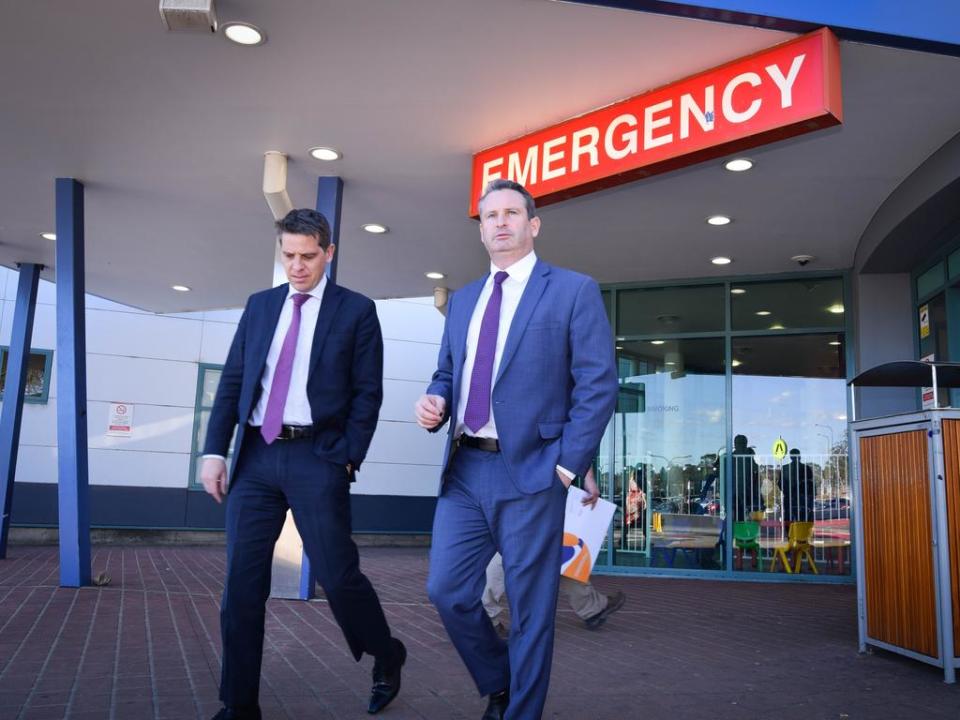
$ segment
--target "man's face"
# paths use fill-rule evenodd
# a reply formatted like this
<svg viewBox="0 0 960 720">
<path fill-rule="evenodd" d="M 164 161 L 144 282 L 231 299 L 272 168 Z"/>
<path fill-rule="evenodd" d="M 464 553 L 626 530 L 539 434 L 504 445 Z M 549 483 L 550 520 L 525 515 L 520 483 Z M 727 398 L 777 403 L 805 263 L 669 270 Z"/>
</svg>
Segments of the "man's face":
<svg viewBox="0 0 960 720">
<path fill-rule="evenodd" d="M 308 292 L 317 286 L 324 274 L 327 263 L 333 259 L 335 247 L 332 243 L 325 252 L 321 247 L 314 236 L 284 233 L 281 236 L 281 260 L 287 277 L 292 287 L 299 292 Z"/>
<path fill-rule="evenodd" d="M 514 190 L 504 189 L 489 193 L 482 201 L 480 207 L 480 225 L 481 239 L 492 261 L 505 261 L 509 264 L 524 257 L 534 249 L 534 239 L 538 234 L 540 226 L 540 217 L 528 218 L 524 196 Z"/>
</svg>

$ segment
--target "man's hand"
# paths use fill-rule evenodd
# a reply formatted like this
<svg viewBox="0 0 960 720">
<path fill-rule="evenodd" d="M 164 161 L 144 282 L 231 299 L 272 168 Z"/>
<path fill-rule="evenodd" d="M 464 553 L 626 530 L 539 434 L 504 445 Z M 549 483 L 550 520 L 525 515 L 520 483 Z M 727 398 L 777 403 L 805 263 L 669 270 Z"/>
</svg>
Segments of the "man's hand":
<svg viewBox="0 0 960 720">
<path fill-rule="evenodd" d="M 436 427 L 442 422 L 445 412 L 445 400 L 442 396 L 425 394 L 421 396 L 415 405 L 415 415 L 417 423 L 420 427 L 430 430 Z"/>
<path fill-rule="evenodd" d="M 584 477 L 583 489 L 588 495 L 581 500 L 582 505 L 589 506 L 593 509 L 596 505 L 599 499 L 600 495 L 599 489 L 594 476 L 593 468 L 591 466 Z"/>
<path fill-rule="evenodd" d="M 201 468 L 200 478 L 205 490 L 219 505 L 227 495 L 227 470 L 225 461 L 220 458 L 209 457 L 204 459 Z"/>
</svg>

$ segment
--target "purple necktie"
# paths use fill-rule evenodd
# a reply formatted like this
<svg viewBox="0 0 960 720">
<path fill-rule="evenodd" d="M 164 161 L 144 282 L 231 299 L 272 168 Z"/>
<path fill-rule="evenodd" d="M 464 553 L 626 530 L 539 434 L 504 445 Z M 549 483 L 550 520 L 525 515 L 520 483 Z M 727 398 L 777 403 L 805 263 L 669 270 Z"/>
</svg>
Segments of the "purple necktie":
<svg viewBox="0 0 960 720">
<path fill-rule="evenodd" d="M 508 272 L 500 271 L 495 274 L 493 289 L 482 318 L 472 372 L 467 403 L 464 416 L 464 423 L 471 431 L 476 432 L 489 422 L 490 412 L 492 378 L 499 326 L 502 297 L 502 284 L 508 276 Z"/>
<path fill-rule="evenodd" d="M 304 293 L 299 293 L 292 296 L 293 306 L 293 313 L 291 322 L 284 339 L 274 372 L 262 426 L 260 431 L 267 444 L 272 443 L 281 432 L 285 405 L 288 394 L 301 319 L 301 305 L 312 296 Z"/>
</svg>

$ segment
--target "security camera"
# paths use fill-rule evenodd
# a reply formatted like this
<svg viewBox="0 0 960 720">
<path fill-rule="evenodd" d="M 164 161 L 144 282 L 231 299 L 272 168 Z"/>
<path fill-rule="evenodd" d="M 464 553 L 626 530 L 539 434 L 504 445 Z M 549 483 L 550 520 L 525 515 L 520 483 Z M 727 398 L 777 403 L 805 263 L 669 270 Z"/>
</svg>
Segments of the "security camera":
<svg viewBox="0 0 960 720">
<path fill-rule="evenodd" d="M 791 257 L 791 260 L 797 263 L 800 267 L 804 267 L 816 258 L 811 255 L 801 254 Z"/>
</svg>

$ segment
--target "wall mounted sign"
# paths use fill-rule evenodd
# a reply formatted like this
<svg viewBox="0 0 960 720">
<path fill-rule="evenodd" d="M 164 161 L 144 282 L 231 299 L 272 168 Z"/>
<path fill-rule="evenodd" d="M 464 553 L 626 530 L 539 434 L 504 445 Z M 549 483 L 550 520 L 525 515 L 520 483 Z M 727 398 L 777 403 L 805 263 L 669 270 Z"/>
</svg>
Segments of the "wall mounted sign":
<svg viewBox="0 0 960 720">
<path fill-rule="evenodd" d="M 525 185 L 541 206 L 842 123 L 839 45 L 835 36 L 825 28 L 780 45 L 560 123 L 475 154 L 473 161 L 469 215 L 477 216 L 477 197 L 490 181 L 506 177 Z"/>
<path fill-rule="evenodd" d="M 111 402 L 109 408 L 107 435 L 112 436 L 128 437 L 132 435 L 132 427 L 133 405 L 126 403 Z"/>
</svg>

